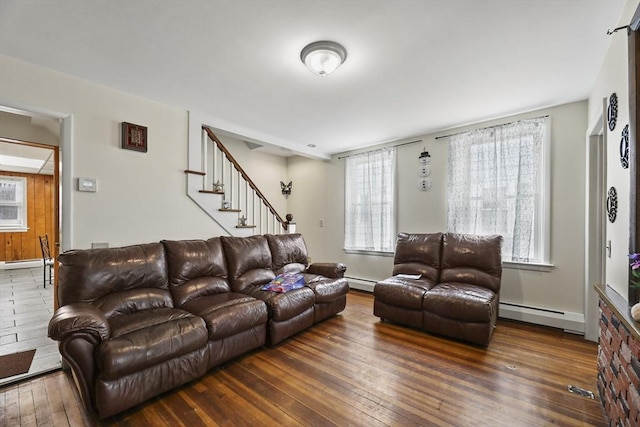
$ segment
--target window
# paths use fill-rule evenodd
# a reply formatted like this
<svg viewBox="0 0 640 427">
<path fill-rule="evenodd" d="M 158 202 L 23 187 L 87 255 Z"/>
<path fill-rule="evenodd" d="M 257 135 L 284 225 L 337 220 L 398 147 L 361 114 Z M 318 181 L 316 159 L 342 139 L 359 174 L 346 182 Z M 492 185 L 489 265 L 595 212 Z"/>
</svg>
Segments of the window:
<svg viewBox="0 0 640 427">
<path fill-rule="evenodd" d="M 0 230 L 5 231 L 27 231 L 27 217 L 26 178 L 20 177 L 0 176 Z"/>
<path fill-rule="evenodd" d="M 448 199 L 447 227 L 449 232 L 476 234 L 498 234 L 504 237 L 502 256 L 504 261 L 539 264 L 548 264 L 549 185 L 548 158 L 549 147 L 548 138 L 549 119 L 545 117 L 517 122 L 463 133 L 449 137 Z"/>
<path fill-rule="evenodd" d="M 345 167 L 345 239 L 344 250 L 383 252 L 393 252 L 395 244 L 395 202 L 394 198 L 395 178 L 395 148 L 386 148 L 347 157 Z"/>
</svg>

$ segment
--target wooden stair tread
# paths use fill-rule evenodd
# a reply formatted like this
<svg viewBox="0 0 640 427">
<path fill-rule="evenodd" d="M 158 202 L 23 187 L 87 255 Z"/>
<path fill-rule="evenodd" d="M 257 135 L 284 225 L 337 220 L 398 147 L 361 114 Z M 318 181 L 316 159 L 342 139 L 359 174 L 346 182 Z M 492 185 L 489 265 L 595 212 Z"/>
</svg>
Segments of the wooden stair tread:
<svg viewBox="0 0 640 427">
<path fill-rule="evenodd" d="M 248 225 L 242 226 L 238 225 L 235 227 L 239 229 L 244 228 L 256 228 L 256 225 Z"/>
<path fill-rule="evenodd" d="M 190 170 L 188 169 L 183 172 L 190 174 L 194 174 L 204 176 L 206 176 L 206 174 L 205 172 Z"/>
<path fill-rule="evenodd" d="M 218 209 L 218 211 L 225 212 L 235 212 L 237 213 L 242 211 L 239 209 L 224 209 L 220 208 L 222 209 Z"/>
<path fill-rule="evenodd" d="M 226 193 L 217 191 L 209 190 L 199 190 L 199 193 L 216 194 L 223 195 Z"/>
</svg>

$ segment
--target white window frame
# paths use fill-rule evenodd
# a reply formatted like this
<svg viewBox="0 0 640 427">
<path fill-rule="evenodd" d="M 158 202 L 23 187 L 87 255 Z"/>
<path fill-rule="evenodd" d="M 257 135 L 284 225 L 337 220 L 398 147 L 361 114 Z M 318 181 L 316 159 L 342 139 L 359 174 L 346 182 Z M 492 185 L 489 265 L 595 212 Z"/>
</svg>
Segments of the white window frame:
<svg viewBox="0 0 640 427">
<path fill-rule="evenodd" d="M 535 259 L 531 261 L 516 261 L 504 260 L 503 263 L 507 268 L 530 270 L 549 271 L 553 266 L 551 262 L 551 235 L 550 231 L 551 217 L 550 209 L 551 189 L 551 144 L 550 137 L 551 129 L 550 116 L 544 117 L 544 133 L 540 153 L 537 185 L 539 189 L 537 192 L 535 201 L 536 207 L 534 224 L 535 240 Z M 504 126 L 505 125 L 498 125 L 493 127 Z"/>
<path fill-rule="evenodd" d="M 390 147 L 348 156 L 345 165 L 345 199 L 344 222 L 345 231 L 344 238 L 344 251 L 348 253 L 354 253 L 376 255 L 391 255 L 395 250 L 396 228 L 396 212 L 397 208 L 396 193 L 396 165 L 397 159 L 395 147 Z M 381 200 L 383 206 L 391 205 L 387 211 L 387 215 L 380 218 L 381 223 L 384 223 L 387 231 L 386 236 L 388 241 L 383 241 L 383 236 L 379 235 L 380 239 L 376 239 L 372 246 L 368 247 L 350 239 L 357 231 L 349 228 L 356 227 L 363 222 L 349 219 L 350 212 L 355 215 L 359 212 L 362 213 L 362 204 L 354 204 L 360 194 L 355 186 L 357 184 L 351 182 L 349 168 L 361 168 L 373 156 L 386 154 L 390 155 L 389 163 L 383 170 L 384 176 L 379 180 L 380 187 L 385 187 L 389 194 L 387 200 Z M 371 223 L 372 228 L 376 229 L 382 225 Z M 377 188 L 372 191 L 381 192 L 381 188 Z M 372 200 L 366 198 L 366 203 Z"/>
<path fill-rule="evenodd" d="M 27 183 L 25 177 L 7 176 L 0 176 L 0 185 L 8 184 L 7 185 L 16 184 L 16 192 L 14 200 L 4 200 L 0 199 L 0 207 L 17 207 L 18 214 L 16 220 L 4 220 L 0 219 L 0 232 L 24 232 L 28 231 L 27 204 Z"/>
</svg>

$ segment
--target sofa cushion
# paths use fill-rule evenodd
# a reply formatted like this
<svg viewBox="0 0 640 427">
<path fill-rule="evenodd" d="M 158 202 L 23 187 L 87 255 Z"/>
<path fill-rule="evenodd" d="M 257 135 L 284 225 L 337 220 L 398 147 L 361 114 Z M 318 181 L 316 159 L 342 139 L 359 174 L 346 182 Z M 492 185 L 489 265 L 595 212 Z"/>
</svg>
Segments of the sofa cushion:
<svg viewBox="0 0 640 427">
<path fill-rule="evenodd" d="M 242 292 L 265 302 L 268 309 L 270 319 L 279 322 L 287 320 L 302 313 L 313 306 L 316 299 L 313 290 L 307 287 L 292 290 L 285 293 L 281 293 L 261 290 L 261 286 L 247 287 Z"/>
<path fill-rule="evenodd" d="M 59 276 L 59 281 L 68 285 L 58 287 L 58 299 L 61 306 L 77 302 L 91 302 L 115 292 L 139 288 L 149 288 L 168 289 L 167 269 L 164 249 L 161 243 L 150 243 L 117 248 L 74 250 L 65 252 L 59 255 L 58 259 L 60 263 Z"/>
<path fill-rule="evenodd" d="M 393 275 L 402 274 L 421 274 L 424 278 L 434 282 L 438 281 L 438 275 L 440 267 L 441 255 L 441 243 L 442 233 L 418 234 L 399 233 L 397 238 L 394 261 Z"/>
<path fill-rule="evenodd" d="M 242 292 L 245 288 L 259 285 L 263 285 L 271 281 L 276 276 L 271 269 L 272 262 L 271 253 L 266 238 L 262 235 L 248 237 L 229 237 L 225 236 L 221 237 L 225 255 L 231 288 L 235 292 Z"/>
<path fill-rule="evenodd" d="M 273 235 L 269 234 L 265 235 L 271 252 L 272 262 L 272 269 L 276 275 L 291 272 L 297 273 L 305 270 L 308 264 L 307 249 L 305 242 L 302 235 L 294 233 L 295 234 L 287 234 Z"/>
<path fill-rule="evenodd" d="M 220 238 L 213 238 L 208 240 L 189 240 L 175 241 L 163 240 L 162 243 L 165 247 L 168 266 L 168 274 L 169 286 L 177 306 L 181 306 L 193 298 L 231 291 L 227 279 L 227 268 Z"/>
<path fill-rule="evenodd" d="M 423 306 L 423 299 L 427 291 L 434 287 L 435 283 L 431 280 L 426 278 L 414 279 L 405 279 L 394 276 L 376 283 L 374 290 L 374 296 L 376 300 L 379 300 L 389 305 L 417 310 L 421 310 Z"/>
<path fill-rule="evenodd" d="M 308 287 L 314 291 L 316 303 L 324 303 L 333 301 L 349 292 L 349 285 L 347 280 L 343 278 L 333 279 L 318 275 L 304 274 L 305 282 Z"/>
<path fill-rule="evenodd" d="M 495 292 L 499 292 L 500 288 L 502 271 L 501 252 L 502 236 L 486 236 L 445 233 L 443 237 L 443 244 L 442 267 L 440 283 L 455 282 L 466 283 L 484 287 L 490 289 Z"/>
<path fill-rule="evenodd" d="M 437 285 L 427 292 L 424 298 L 423 303 L 424 310 L 447 318 L 470 322 L 491 322 L 494 313 L 497 309 L 497 294 L 486 288 L 465 283 L 442 283 Z"/>
<path fill-rule="evenodd" d="M 221 294 L 211 295 L 193 299 L 182 306 L 182 308 L 203 318 L 207 327 L 209 340 L 219 340 L 243 332 L 256 326 L 266 324 L 268 317 L 267 308 L 264 302 L 243 294 L 229 292 Z"/>
<path fill-rule="evenodd" d="M 101 343 L 96 353 L 97 362 L 101 378 L 108 380 L 118 378 L 150 367 L 201 348 L 207 344 L 207 329 L 203 319 L 183 310 L 172 308 L 161 308 L 142 311 L 131 314 L 116 316 L 110 319 L 111 339 Z"/>
<path fill-rule="evenodd" d="M 161 308 L 169 308 L 173 307 L 173 301 L 170 293 L 167 289 L 144 288 L 140 288 L 111 293 L 101 298 L 94 302 L 95 306 L 102 311 L 107 318 L 125 314 L 131 314 L 140 311 Z"/>
</svg>

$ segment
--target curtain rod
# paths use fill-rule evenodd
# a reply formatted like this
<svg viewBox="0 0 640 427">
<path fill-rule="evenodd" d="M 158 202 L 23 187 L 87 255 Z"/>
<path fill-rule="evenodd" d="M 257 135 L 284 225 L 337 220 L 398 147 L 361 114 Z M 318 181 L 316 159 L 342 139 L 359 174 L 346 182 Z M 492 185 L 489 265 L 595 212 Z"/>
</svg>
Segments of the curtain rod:
<svg viewBox="0 0 640 427">
<path fill-rule="evenodd" d="M 516 123 L 527 120 L 530 120 L 549 117 L 549 115 L 543 115 L 545 116 L 541 116 L 528 119 L 523 119 L 507 123 L 496 125 L 484 127 L 483 128 L 473 129 L 468 131 L 464 131 L 446 135 L 436 137 L 435 140 L 446 138 L 453 136 L 459 135 L 465 133 L 474 131 L 483 130 L 504 126 Z"/>
<path fill-rule="evenodd" d="M 417 140 L 398 144 L 390 146 L 391 147 L 383 147 L 386 148 L 393 148 L 402 146 L 419 142 L 422 142 L 421 138 L 420 140 Z M 361 154 L 372 152 L 379 150 L 380 149 L 374 149 L 376 150 L 371 150 L 360 153 L 356 153 L 344 156 L 341 156 L 336 159 L 342 159 Z"/>
</svg>

